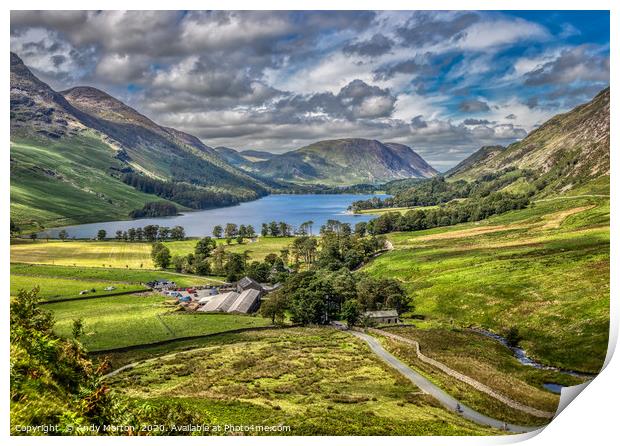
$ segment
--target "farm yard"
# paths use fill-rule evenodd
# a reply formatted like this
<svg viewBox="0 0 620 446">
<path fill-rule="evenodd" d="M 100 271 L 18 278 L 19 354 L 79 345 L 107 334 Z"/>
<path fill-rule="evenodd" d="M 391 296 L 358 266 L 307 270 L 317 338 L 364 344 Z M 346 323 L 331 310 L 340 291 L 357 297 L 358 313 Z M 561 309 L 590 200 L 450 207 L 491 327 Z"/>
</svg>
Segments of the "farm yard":
<svg viewBox="0 0 620 446">
<path fill-rule="evenodd" d="M 179 344 L 184 350 L 170 350 L 164 355 L 151 358 L 109 379 L 112 388 L 130 397 L 156 404 L 160 401 L 173 400 L 200 412 L 206 421 L 213 424 L 280 425 L 290 426 L 289 435 L 471 435 L 497 434 L 501 432 L 474 424 L 443 408 L 394 370 L 380 362 L 361 341 L 346 333 L 324 328 L 291 328 L 222 336 L 192 344 L 195 348 L 187 351 L 188 343 Z"/>
</svg>

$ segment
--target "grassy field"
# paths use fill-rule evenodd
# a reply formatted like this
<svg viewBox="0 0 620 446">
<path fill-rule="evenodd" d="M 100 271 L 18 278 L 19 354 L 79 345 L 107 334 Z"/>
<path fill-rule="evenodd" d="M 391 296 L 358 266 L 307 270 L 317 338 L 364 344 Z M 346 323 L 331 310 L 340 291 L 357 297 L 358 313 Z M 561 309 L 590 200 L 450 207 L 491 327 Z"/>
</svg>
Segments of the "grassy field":
<svg viewBox="0 0 620 446">
<path fill-rule="evenodd" d="M 494 340 L 470 331 L 445 328 L 420 329 L 409 326 L 387 328 L 388 331 L 419 342 L 422 353 L 445 364 L 449 367 L 486 385 L 508 398 L 534 408 L 554 413 L 559 402 L 559 395 L 551 393 L 543 387 L 543 383 L 554 383 L 566 386 L 580 384 L 583 379 L 555 371 L 538 369 L 520 364 L 509 349 Z M 468 385 L 462 383 L 419 360 L 410 345 L 390 340 L 384 339 L 384 345 L 396 355 L 426 375 L 455 397 L 481 412 L 499 419 L 522 424 L 541 425 L 549 420 L 536 418 L 509 407 Z"/>
<path fill-rule="evenodd" d="M 131 242 L 80 240 L 63 242 L 58 240 L 41 240 L 11 239 L 11 262 L 62 265 L 68 266 L 143 269 L 154 269 L 151 257 L 151 244 L 146 242 Z M 228 245 L 222 240 L 218 240 L 218 244 L 225 246 L 227 251 L 238 253 L 249 251 L 250 259 L 262 261 L 267 254 L 274 253 L 279 254 L 282 249 L 288 247 L 291 243 L 294 237 L 259 237 L 255 243 L 247 240 L 242 244 L 233 243 Z M 173 255 L 186 255 L 194 250 L 197 239 L 165 242 Z"/>
<path fill-rule="evenodd" d="M 85 333 L 81 340 L 86 348 L 90 351 L 116 348 L 142 344 L 188 336 L 216 333 L 234 329 L 267 326 L 272 321 L 258 316 L 253 316 L 226 314 L 201 314 L 178 311 L 176 305 L 171 305 L 171 301 L 159 295 L 151 294 L 147 295 L 132 295 L 114 296 L 97 299 L 72 301 L 46 304 L 45 309 L 53 312 L 56 323 L 54 329 L 59 336 L 70 337 L 73 320 L 83 318 Z"/>
<path fill-rule="evenodd" d="M 95 288 L 97 291 L 86 296 L 94 296 L 127 291 L 138 291 L 146 289 L 142 284 L 156 279 L 167 279 L 175 281 L 180 287 L 213 284 L 218 284 L 223 279 L 215 276 L 211 277 L 189 276 L 166 272 L 111 268 L 77 267 L 71 267 L 55 265 L 13 263 L 10 268 L 11 276 L 11 295 L 15 296 L 19 289 L 31 289 L 37 286 L 41 289 L 39 294 L 44 301 L 80 297 L 79 291 Z M 105 291 L 105 287 L 113 286 L 117 289 L 111 291 Z"/>
<path fill-rule="evenodd" d="M 12 239 L 11 244 L 11 262 L 50 264 L 59 265 L 116 268 L 154 268 L 150 257 L 151 247 L 150 243 L 133 243 L 110 241 L 64 241 L 54 240 L 46 241 L 40 240 L 36 241 L 17 239 Z"/>
<path fill-rule="evenodd" d="M 413 206 L 411 207 L 393 207 L 389 208 L 369 209 L 361 210 L 356 213 L 363 214 L 376 214 L 378 215 L 391 212 L 398 212 L 404 214 L 409 211 L 419 209 L 426 210 L 436 208 L 439 206 Z"/>
<path fill-rule="evenodd" d="M 112 388 L 138 400 L 154 404 L 162 400 L 178 401 L 202 412 L 207 423 L 218 425 L 290 425 L 290 435 L 459 435 L 493 434 L 497 432 L 475 425 L 442 408 L 394 370 L 380 362 L 363 343 L 349 334 L 327 329 L 305 328 L 291 328 L 220 337 L 202 343 L 202 348 L 188 351 L 176 351 L 160 357 L 152 358 L 132 369 L 117 375 L 109 380 Z"/>
<path fill-rule="evenodd" d="M 20 289 L 24 289 L 29 290 L 35 287 L 40 287 L 39 295 L 43 301 L 52 301 L 60 299 L 84 297 L 79 294 L 81 290 L 90 290 L 95 289 L 95 292 L 89 292 L 86 296 L 97 296 L 123 292 L 138 291 L 144 290 L 146 288 L 137 284 L 127 284 L 112 282 L 88 281 L 84 280 L 53 278 L 37 277 L 17 275 L 11 275 L 10 291 L 12 296 L 15 296 Z M 105 288 L 112 286 L 116 289 L 106 291 Z"/>
<path fill-rule="evenodd" d="M 598 371 L 606 355 L 609 321 L 609 200 L 603 197 L 583 196 L 540 201 L 527 209 L 509 212 L 481 222 L 407 233 L 396 233 L 388 235 L 395 249 L 372 262 L 362 270 L 377 277 L 394 277 L 401 280 L 416 306 L 415 311 L 429 318 L 463 326 L 475 325 L 501 332 L 516 326 L 524 339 L 521 344 L 531 356 L 551 365 L 591 372 Z"/>
</svg>

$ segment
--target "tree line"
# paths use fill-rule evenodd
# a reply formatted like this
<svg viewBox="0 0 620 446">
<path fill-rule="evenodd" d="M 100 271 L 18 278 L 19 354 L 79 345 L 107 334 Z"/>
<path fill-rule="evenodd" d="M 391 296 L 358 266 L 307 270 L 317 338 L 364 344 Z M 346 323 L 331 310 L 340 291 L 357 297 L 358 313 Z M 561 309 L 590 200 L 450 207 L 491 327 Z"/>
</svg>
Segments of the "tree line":
<svg viewBox="0 0 620 446">
<path fill-rule="evenodd" d="M 493 215 L 500 214 L 511 210 L 522 209 L 528 206 L 530 199 L 526 196 L 501 192 L 497 192 L 477 200 L 468 200 L 461 202 L 452 202 L 433 209 L 414 209 L 402 214 L 398 212 L 387 212 L 372 220 L 367 223 L 360 223 L 356 230 L 364 231 L 370 234 L 383 234 L 398 231 L 413 231 L 468 222 L 483 220 Z"/>
</svg>

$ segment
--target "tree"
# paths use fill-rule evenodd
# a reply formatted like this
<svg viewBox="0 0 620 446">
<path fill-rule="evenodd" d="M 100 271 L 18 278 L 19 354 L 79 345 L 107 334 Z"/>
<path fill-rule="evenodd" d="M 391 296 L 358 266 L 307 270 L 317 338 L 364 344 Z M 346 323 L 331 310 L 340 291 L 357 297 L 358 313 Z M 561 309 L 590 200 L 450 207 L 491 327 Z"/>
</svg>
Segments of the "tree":
<svg viewBox="0 0 620 446">
<path fill-rule="evenodd" d="M 84 333 L 84 325 L 83 320 L 82 318 L 78 318 L 73 320 L 72 329 L 72 335 L 74 339 L 79 340 L 79 339 Z"/>
<path fill-rule="evenodd" d="M 282 221 L 278 223 L 279 232 L 282 237 L 286 237 L 291 235 L 291 226 L 285 222 Z"/>
<path fill-rule="evenodd" d="M 218 225 L 214 226 L 212 233 L 215 238 L 221 238 L 223 233 L 223 229 L 221 225 Z"/>
<path fill-rule="evenodd" d="M 168 267 L 170 263 L 171 259 L 170 250 L 163 244 L 158 242 L 158 243 L 153 244 L 151 254 L 152 260 L 155 266 L 164 269 Z"/>
<path fill-rule="evenodd" d="M 261 234 L 264 238 L 265 237 L 269 235 L 269 227 L 267 223 L 262 223 L 261 230 Z"/>
<path fill-rule="evenodd" d="M 10 220 L 10 236 L 19 235 L 19 234 L 21 231 L 20 227 L 11 219 Z"/>
<path fill-rule="evenodd" d="M 144 238 L 144 229 L 140 227 L 138 227 L 135 233 L 137 242 L 138 241 L 142 241 Z"/>
<path fill-rule="evenodd" d="M 168 239 L 170 235 L 170 228 L 163 226 L 161 227 L 159 227 L 158 234 L 158 239 L 163 241 Z"/>
<path fill-rule="evenodd" d="M 246 237 L 248 238 L 252 238 L 256 237 L 256 233 L 254 227 L 251 225 L 247 225 L 246 228 Z"/>
<path fill-rule="evenodd" d="M 356 223 L 354 231 L 356 235 L 358 235 L 360 237 L 364 237 L 366 234 L 367 227 L 367 223 L 365 222 L 359 222 L 357 223 Z"/>
<path fill-rule="evenodd" d="M 247 236 L 246 230 L 246 226 L 244 224 L 240 224 L 242 225 L 239 225 L 238 236 L 241 236 L 242 238 Z"/>
<path fill-rule="evenodd" d="M 207 236 L 198 241 L 198 243 L 196 244 L 194 252 L 197 259 L 202 260 L 210 256 L 212 251 L 216 246 L 215 240 Z"/>
<path fill-rule="evenodd" d="M 262 316 L 266 318 L 270 318 L 273 324 L 282 325 L 284 322 L 285 315 L 288 308 L 288 299 L 286 294 L 277 291 L 272 293 L 262 302 L 260 311 Z"/>
<path fill-rule="evenodd" d="M 170 237 L 174 240 L 184 240 L 186 236 L 185 235 L 185 231 L 183 227 L 177 225 L 172 228 L 170 233 Z"/>
<path fill-rule="evenodd" d="M 300 225 L 299 230 L 300 235 L 312 235 L 312 227 L 314 223 L 311 219 L 308 221 L 304 222 Z"/>
<path fill-rule="evenodd" d="M 130 242 L 132 242 L 136 240 L 136 229 L 134 228 L 130 228 L 127 232 L 128 238 Z"/>
<path fill-rule="evenodd" d="M 174 255 L 171 260 L 171 263 L 173 267 L 176 272 L 183 272 L 184 268 L 185 257 L 178 255 Z"/>
<path fill-rule="evenodd" d="M 233 282 L 239 279 L 243 275 L 245 262 L 243 255 L 238 253 L 228 253 L 226 263 L 224 267 L 224 271 L 229 282 Z"/>
<path fill-rule="evenodd" d="M 99 229 L 97 233 L 97 240 L 101 240 L 100 241 L 105 239 L 107 234 L 106 230 L 102 229 Z"/>
<path fill-rule="evenodd" d="M 243 244 L 244 240 L 243 236 L 240 235 L 236 237 L 236 242 L 239 244 Z"/>
<path fill-rule="evenodd" d="M 211 270 L 211 267 L 209 262 L 208 259 L 204 258 L 204 259 L 196 261 L 194 265 L 194 268 L 195 274 L 201 275 L 205 276 L 210 274 Z"/>
<path fill-rule="evenodd" d="M 275 221 L 273 221 L 269 223 L 269 234 L 274 237 L 278 237 L 280 234 L 280 229 L 278 223 Z"/>
<path fill-rule="evenodd" d="M 64 242 L 68 237 L 68 233 L 67 231 L 63 229 L 64 230 L 59 231 L 58 236 L 58 238 Z"/>
<path fill-rule="evenodd" d="M 38 236 L 36 232 L 34 232 L 29 235 L 29 237 L 30 237 L 32 241 L 35 241 L 36 240 Z"/>
<path fill-rule="evenodd" d="M 517 347 L 523 338 L 522 337 L 519 332 L 518 327 L 514 326 L 513 326 L 509 328 L 509 329 L 505 334 L 506 341 L 509 347 Z"/>
<path fill-rule="evenodd" d="M 123 236 L 123 231 L 121 230 L 117 230 L 115 233 L 115 239 L 119 241 L 121 241 Z"/>
<path fill-rule="evenodd" d="M 157 225 L 148 225 L 143 228 L 143 234 L 145 239 L 149 242 L 154 242 L 157 238 L 159 231 L 159 226 Z"/>
<path fill-rule="evenodd" d="M 237 236 L 238 234 L 238 229 L 236 224 L 232 223 L 227 223 L 225 227 L 224 232 L 225 237 L 229 238 L 233 238 Z"/>
<path fill-rule="evenodd" d="M 341 315 L 342 319 L 346 320 L 348 326 L 351 327 L 355 325 L 359 321 L 361 314 L 361 307 L 359 302 L 355 299 L 349 299 L 342 304 Z"/>
</svg>

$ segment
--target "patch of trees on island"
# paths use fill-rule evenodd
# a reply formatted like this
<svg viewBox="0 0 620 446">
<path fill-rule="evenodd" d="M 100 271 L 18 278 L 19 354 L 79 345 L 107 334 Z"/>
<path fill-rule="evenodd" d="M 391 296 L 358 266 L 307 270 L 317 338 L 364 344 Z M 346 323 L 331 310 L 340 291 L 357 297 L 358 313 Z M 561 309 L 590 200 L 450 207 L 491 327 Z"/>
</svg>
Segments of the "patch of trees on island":
<svg viewBox="0 0 620 446">
<path fill-rule="evenodd" d="M 176 206 L 172 203 L 162 201 L 156 202 L 148 202 L 140 209 L 135 209 L 129 213 L 129 217 L 135 219 L 140 218 L 153 217 L 174 216 L 178 214 L 178 210 Z"/>
</svg>

